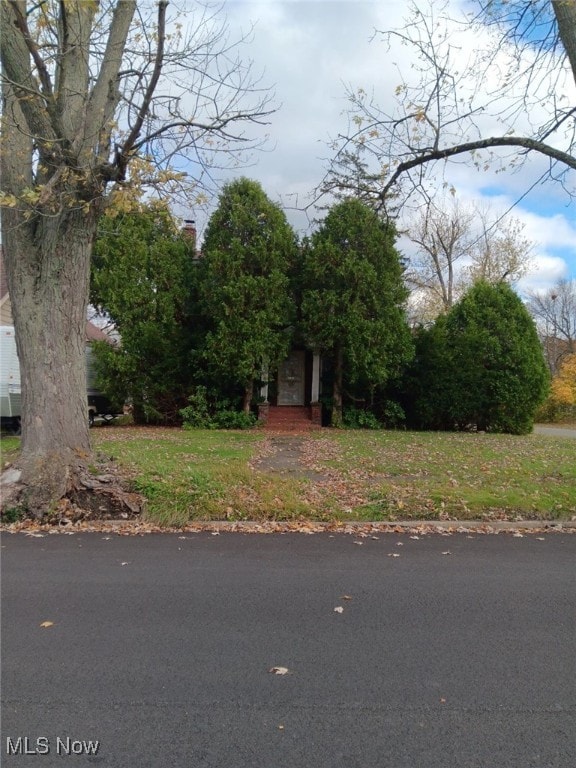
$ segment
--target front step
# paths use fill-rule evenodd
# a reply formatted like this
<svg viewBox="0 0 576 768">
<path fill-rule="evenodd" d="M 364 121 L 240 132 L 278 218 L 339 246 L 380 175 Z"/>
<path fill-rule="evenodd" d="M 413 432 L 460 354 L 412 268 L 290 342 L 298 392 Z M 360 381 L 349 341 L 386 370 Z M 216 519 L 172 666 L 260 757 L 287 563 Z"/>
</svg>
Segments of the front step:
<svg viewBox="0 0 576 768">
<path fill-rule="evenodd" d="M 300 431 L 313 429 L 318 426 L 312 422 L 309 407 L 301 406 L 270 406 L 268 412 L 268 417 L 265 423 L 265 429 L 273 431 Z"/>
</svg>

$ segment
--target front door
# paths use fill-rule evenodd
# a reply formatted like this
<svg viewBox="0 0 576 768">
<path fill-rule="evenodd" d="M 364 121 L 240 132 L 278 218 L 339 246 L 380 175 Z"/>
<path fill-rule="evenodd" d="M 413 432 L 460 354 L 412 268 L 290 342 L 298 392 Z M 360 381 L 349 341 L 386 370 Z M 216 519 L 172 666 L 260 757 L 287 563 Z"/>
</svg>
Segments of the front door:
<svg viewBox="0 0 576 768">
<path fill-rule="evenodd" d="M 285 406 L 304 406 L 305 380 L 305 352 L 302 350 L 293 350 L 287 359 L 280 365 L 278 373 L 278 391 L 277 404 Z"/>
</svg>

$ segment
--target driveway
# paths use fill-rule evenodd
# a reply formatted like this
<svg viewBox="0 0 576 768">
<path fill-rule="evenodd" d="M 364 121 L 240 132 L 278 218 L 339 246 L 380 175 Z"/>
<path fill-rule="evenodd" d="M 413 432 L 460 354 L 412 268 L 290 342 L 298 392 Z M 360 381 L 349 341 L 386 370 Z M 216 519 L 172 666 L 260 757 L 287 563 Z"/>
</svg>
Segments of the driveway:
<svg viewBox="0 0 576 768">
<path fill-rule="evenodd" d="M 523 536 L 381 534 L 377 536 L 319 535 L 164 534 L 140 537 L 81 533 L 43 536 L 2 535 L 2 766 L 10 767 L 95 766 L 110 768 L 197 768 L 372 768 L 572 768 L 576 752 L 575 711 L 576 606 L 574 572 L 576 536 L 563 533 Z"/>
<path fill-rule="evenodd" d="M 569 438 L 576 439 L 576 428 L 545 425 L 534 425 L 534 433 L 548 436 Z"/>
</svg>

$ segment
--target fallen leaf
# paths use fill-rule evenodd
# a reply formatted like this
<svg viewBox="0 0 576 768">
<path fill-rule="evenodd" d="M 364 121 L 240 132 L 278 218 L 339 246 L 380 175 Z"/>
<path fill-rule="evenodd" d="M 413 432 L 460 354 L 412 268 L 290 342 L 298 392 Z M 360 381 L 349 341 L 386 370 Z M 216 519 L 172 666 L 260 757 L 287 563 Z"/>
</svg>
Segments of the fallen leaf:
<svg viewBox="0 0 576 768">
<path fill-rule="evenodd" d="M 334 608 L 334 612 L 336 612 L 340 614 L 344 612 L 344 608 L 342 606 L 338 606 Z"/>
<path fill-rule="evenodd" d="M 45 621 L 40 624 L 40 627 L 44 628 L 48 628 L 54 626 L 54 622 L 50 621 Z"/>
<path fill-rule="evenodd" d="M 285 667 L 277 666 L 279 667 L 273 667 L 267 671 L 270 673 L 278 675 L 285 675 L 289 674 L 289 669 Z"/>
</svg>

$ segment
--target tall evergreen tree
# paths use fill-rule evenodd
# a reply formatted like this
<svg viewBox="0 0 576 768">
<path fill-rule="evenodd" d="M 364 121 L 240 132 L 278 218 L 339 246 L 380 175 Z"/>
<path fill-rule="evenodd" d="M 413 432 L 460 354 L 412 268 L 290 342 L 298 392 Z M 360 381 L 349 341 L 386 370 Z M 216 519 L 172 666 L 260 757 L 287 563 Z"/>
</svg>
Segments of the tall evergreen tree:
<svg viewBox="0 0 576 768">
<path fill-rule="evenodd" d="M 402 279 L 402 267 L 399 255 L 394 246 L 395 232 L 391 224 L 382 221 L 372 209 L 357 199 L 350 198 L 340 202 L 331 209 L 320 228 L 312 237 L 303 255 L 302 325 L 306 341 L 333 359 L 334 371 L 332 425 L 341 425 L 344 382 L 356 383 L 362 377 L 375 385 L 384 384 L 412 354 L 412 347 L 404 310 L 407 292 Z"/>
<path fill-rule="evenodd" d="M 154 422 L 171 423 L 178 419 L 178 410 L 185 405 L 190 386 L 190 348 L 192 340 L 191 315 L 193 308 L 193 289 L 196 267 L 194 263 L 194 244 L 180 232 L 167 209 L 150 205 L 138 212 L 126 213 L 114 218 L 102 217 L 95 246 L 91 282 L 91 301 L 111 317 L 121 337 L 121 345 L 114 349 L 103 343 L 95 348 L 102 389 L 114 399 L 129 398 L 133 404 L 135 421 L 139 423 Z"/>
<path fill-rule="evenodd" d="M 261 378 L 263 367 L 273 370 L 287 353 L 290 341 L 290 327 L 294 317 L 294 302 L 291 296 L 289 274 L 296 252 L 296 238 L 282 210 L 268 198 L 258 182 L 242 178 L 226 185 L 221 193 L 218 206 L 210 219 L 203 243 L 199 288 L 201 302 L 209 327 L 205 342 L 204 357 L 209 370 L 223 382 L 241 385 L 243 392 L 243 410 L 248 413 L 253 395 L 255 381 Z"/>
</svg>

